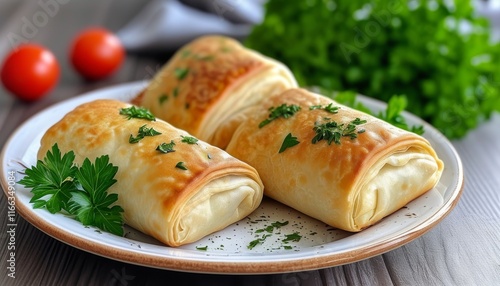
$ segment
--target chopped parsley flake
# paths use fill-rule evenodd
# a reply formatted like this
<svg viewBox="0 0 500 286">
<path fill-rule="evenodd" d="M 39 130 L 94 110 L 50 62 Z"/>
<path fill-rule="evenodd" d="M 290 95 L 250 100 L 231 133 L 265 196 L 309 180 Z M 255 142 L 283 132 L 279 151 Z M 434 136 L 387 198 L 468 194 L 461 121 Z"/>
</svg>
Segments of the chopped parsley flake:
<svg viewBox="0 0 500 286">
<path fill-rule="evenodd" d="M 159 100 L 158 98 L 160 105 L 164 103 L 164 102 L 168 100 L 168 95 L 166 94 L 162 94 L 161 96 L 160 94 Z"/>
<path fill-rule="evenodd" d="M 147 109 L 142 107 L 130 106 L 132 107 L 125 108 L 121 108 L 120 110 L 120 114 L 123 115 L 127 116 L 128 121 L 129 120 L 133 118 L 144 119 L 151 121 L 155 121 L 156 119 L 152 113 Z"/>
<path fill-rule="evenodd" d="M 322 140 L 326 140 L 330 146 L 333 141 L 337 145 L 341 144 L 340 139 L 342 137 L 350 137 L 350 139 L 355 139 L 359 133 L 362 133 L 366 130 L 362 129 L 356 131 L 356 127 L 359 125 L 368 122 L 365 120 L 361 120 L 360 118 L 356 118 L 346 125 L 344 124 L 340 124 L 334 121 L 329 121 L 325 123 L 321 124 L 316 122 L 313 128 L 316 134 L 312 139 L 312 143 L 315 144 Z"/>
<path fill-rule="evenodd" d="M 295 233 L 285 235 L 285 239 L 282 240 L 283 243 L 287 243 L 291 241 L 294 242 L 298 242 L 303 237 L 297 232 L 293 232 Z"/>
<path fill-rule="evenodd" d="M 162 134 L 152 128 L 147 128 L 146 125 L 144 125 L 139 128 L 138 135 L 135 137 L 131 134 L 129 138 L 129 143 L 133 144 L 137 143 L 145 137 L 148 136 L 154 136 Z"/>
<path fill-rule="evenodd" d="M 297 139 L 297 137 L 292 136 L 291 133 L 288 133 L 283 142 L 279 150 L 279 154 L 283 152 L 288 148 L 292 147 L 300 143 Z"/>
<path fill-rule="evenodd" d="M 334 114 L 338 113 L 339 107 L 337 106 L 333 106 L 333 103 L 329 103 L 329 104 L 325 106 L 319 105 L 310 106 L 310 110 L 319 109 L 321 109 Z"/>
<path fill-rule="evenodd" d="M 168 143 L 162 143 L 155 149 L 158 151 L 162 153 L 168 153 L 175 152 L 174 148 L 175 144 L 173 140 L 171 140 L 171 142 L 167 144 Z"/>
<path fill-rule="evenodd" d="M 184 163 L 184 162 L 181 161 L 177 163 L 175 167 L 179 169 L 186 170 L 188 170 Z"/>
<path fill-rule="evenodd" d="M 297 105 L 292 104 L 292 105 L 283 104 L 277 107 L 273 107 L 269 108 L 270 113 L 267 119 L 266 119 L 259 124 L 259 128 L 261 128 L 276 119 L 280 117 L 286 118 L 290 118 L 292 116 L 301 109 L 301 107 Z"/>
<path fill-rule="evenodd" d="M 176 77 L 178 80 L 182 80 L 188 75 L 189 71 L 189 69 L 187 68 L 176 68 L 174 71 L 174 73 Z"/>
<path fill-rule="evenodd" d="M 198 141 L 198 139 L 194 137 L 190 136 L 185 136 L 181 135 L 182 139 L 181 142 L 189 144 L 196 144 Z"/>
</svg>

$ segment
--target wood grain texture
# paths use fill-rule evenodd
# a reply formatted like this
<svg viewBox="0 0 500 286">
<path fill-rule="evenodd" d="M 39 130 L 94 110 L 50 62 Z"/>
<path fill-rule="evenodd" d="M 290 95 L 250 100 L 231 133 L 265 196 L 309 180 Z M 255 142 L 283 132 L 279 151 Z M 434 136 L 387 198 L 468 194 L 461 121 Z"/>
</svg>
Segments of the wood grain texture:
<svg viewBox="0 0 500 286">
<path fill-rule="evenodd" d="M 7 196 L 0 196 L 0 256 L 0 285 L 156 285 L 160 282 L 171 285 L 173 281 L 183 281 L 183 285 L 441 285 L 500 285 L 500 165 L 500 116 L 494 116 L 490 122 L 484 124 L 464 138 L 453 142 L 463 161 L 465 174 L 465 186 L 461 200 L 452 213 L 433 229 L 416 240 L 390 252 L 356 263 L 312 271 L 267 275 L 214 275 L 185 273 L 144 267 L 107 259 L 69 246 L 54 239 L 37 229 L 18 216 L 16 231 L 16 279 L 7 276 L 8 243 L 7 208 Z M 32 115 L 52 104 L 88 91 L 120 83 L 151 78 L 169 56 L 156 57 L 129 54 L 123 68 L 111 78 L 96 82 L 84 82 L 71 68 L 67 60 L 68 45 L 75 33 L 86 26 L 101 25 L 116 31 L 149 1 L 102 0 L 98 1 L 61 1 L 57 11 L 29 40 L 40 42 L 50 48 L 61 61 L 62 75 L 59 85 L 49 96 L 35 103 L 27 104 L 14 100 L 6 90 L 0 88 L 0 148 L 4 146 L 7 139 L 18 126 Z M 38 1 L 1 0 L 0 5 L 0 55 L 2 59 L 12 46 L 7 36 L 11 33 L 22 34 L 23 17 L 30 19 L 39 11 L 43 11 Z M 57 1 L 41 0 L 45 3 Z"/>
</svg>

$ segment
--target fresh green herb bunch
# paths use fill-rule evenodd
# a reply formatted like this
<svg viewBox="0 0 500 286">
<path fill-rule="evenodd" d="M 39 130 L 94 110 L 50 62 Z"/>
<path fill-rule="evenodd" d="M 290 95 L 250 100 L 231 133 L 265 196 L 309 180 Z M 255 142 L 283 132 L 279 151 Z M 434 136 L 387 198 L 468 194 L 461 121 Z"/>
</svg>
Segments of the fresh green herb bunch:
<svg viewBox="0 0 500 286">
<path fill-rule="evenodd" d="M 35 209 L 40 208 L 45 208 L 51 213 L 66 213 L 86 226 L 94 226 L 100 229 L 120 236 L 124 234 L 123 226 L 124 222 L 122 214 L 124 210 L 120 206 L 115 204 L 119 195 L 106 192 L 116 181 L 115 176 L 119 168 L 109 162 L 109 155 L 104 155 L 95 159 L 93 164 L 87 157 L 79 167 L 74 164 L 75 154 L 72 150 L 63 155 L 55 143 L 43 160 L 38 160 L 35 166 L 25 169 L 25 176 L 18 183 L 30 189 L 33 196 L 30 201 Z"/>
<path fill-rule="evenodd" d="M 500 110 L 500 44 L 493 44 L 490 40 L 489 24 L 486 19 L 476 17 L 470 0 L 445 1 L 441 0 L 402 1 L 396 0 L 389 1 L 373 0 L 366 1 L 326 0 L 293 1 L 270 0 L 266 4 L 266 14 L 263 22 L 255 27 L 245 42 L 246 46 L 283 62 L 290 67 L 302 87 L 318 86 L 330 91 L 353 91 L 388 102 L 392 95 L 405 95 L 408 102 L 408 110 L 429 122 L 451 139 L 463 137 L 466 133 L 491 116 L 493 112 Z"/>
</svg>

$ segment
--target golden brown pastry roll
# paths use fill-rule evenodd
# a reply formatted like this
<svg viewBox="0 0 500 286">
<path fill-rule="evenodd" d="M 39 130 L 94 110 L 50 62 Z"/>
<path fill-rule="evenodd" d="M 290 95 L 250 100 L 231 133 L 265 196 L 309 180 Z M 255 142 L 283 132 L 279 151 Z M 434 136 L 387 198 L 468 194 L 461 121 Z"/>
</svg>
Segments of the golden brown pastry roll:
<svg viewBox="0 0 500 286">
<path fill-rule="evenodd" d="M 109 155 L 110 162 L 119 168 L 115 177 L 117 181 L 107 192 L 119 194 L 117 203 L 124 209 L 124 222 L 170 246 L 178 246 L 196 241 L 245 217 L 258 207 L 263 196 L 262 183 L 255 169 L 221 150 L 193 137 L 189 134 L 159 119 L 153 121 L 136 118 L 129 118 L 126 113 L 134 107 L 128 104 L 113 100 L 97 100 L 79 106 L 50 128 L 43 136 L 37 158 L 41 159 L 56 142 L 63 153 L 73 150 L 76 156 L 75 162 L 80 165 L 85 158 L 94 159 L 103 155 Z"/>
<path fill-rule="evenodd" d="M 264 183 L 264 194 L 291 207 L 334 227 L 348 231 L 359 231 L 377 222 L 435 186 L 443 172 L 443 164 L 427 140 L 419 135 L 403 130 L 372 116 L 339 104 L 323 96 L 301 89 L 292 89 L 266 100 L 263 105 L 253 109 L 248 118 L 236 130 L 226 150 L 230 154 L 248 163 L 257 169 Z"/>
<path fill-rule="evenodd" d="M 237 124 L 237 115 L 253 104 L 270 95 L 275 94 L 292 87 L 297 87 L 296 80 L 288 68 L 282 63 L 246 48 L 237 41 L 229 37 L 208 35 L 198 38 L 182 47 L 155 75 L 141 94 L 134 99 L 133 103 L 147 108 L 158 117 L 181 129 L 185 130 L 204 141 L 219 147 L 224 148 L 230 138 L 218 138 L 213 141 L 213 134 L 220 124 L 231 119 Z"/>
</svg>

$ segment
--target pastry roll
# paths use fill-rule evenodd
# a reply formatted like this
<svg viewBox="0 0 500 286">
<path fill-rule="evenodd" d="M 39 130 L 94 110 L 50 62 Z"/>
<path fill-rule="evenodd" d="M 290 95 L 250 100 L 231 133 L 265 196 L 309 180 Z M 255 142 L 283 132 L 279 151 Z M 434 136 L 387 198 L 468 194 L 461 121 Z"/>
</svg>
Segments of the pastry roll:
<svg viewBox="0 0 500 286">
<path fill-rule="evenodd" d="M 429 142 L 421 136 L 398 128 L 372 116 L 339 104 L 323 96 L 301 89 L 291 89 L 279 95 L 265 100 L 262 106 L 254 107 L 247 120 L 242 122 L 233 134 L 226 135 L 232 138 L 226 150 L 230 154 L 248 163 L 257 169 L 264 183 L 264 194 L 291 207 L 334 227 L 348 231 L 357 232 L 374 224 L 432 188 L 439 180 L 443 170 L 443 163 L 437 156 Z"/>
<path fill-rule="evenodd" d="M 117 203 L 124 209 L 124 223 L 170 246 L 177 246 L 194 242 L 243 218 L 256 209 L 262 200 L 263 188 L 259 175 L 253 167 L 231 156 L 224 151 L 195 138 L 189 134 L 159 119 L 152 121 L 136 118 L 130 118 L 122 112 L 130 109 L 131 105 L 114 100 L 97 100 L 79 106 L 65 116 L 44 134 L 37 158 L 42 159 L 50 148 L 57 143 L 62 153 L 73 150 L 76 156 L 75 162 L 81 164 L 86 157 L 92 161 L 103 155 L 109 155 L 110 162 L 119 168 L 115 177 L 117 181 L 107 192 L 119 194 Z"/>
<path fill-rule="evenodd" d="M 208 35 L 196 39 L 182 47 L 155 75 L 144 90 L 134 99 L 133 103 L 145 107 L 158 117 L 181 129 L 185 130 L 204 141 L 222 148 L 226 146 L 229 138 L 213 138 L 214 131 L 218 129 L 221 123 L 231 119 L 234 126 L 238 124 L 238 115 L 250 106 L 270 95 L 278 93 L 288 88 L 297 87 L 296 80 L 288 68 L 282 63 L 246 48 L 237 41 L 229 37 Z"/>
</svg>

